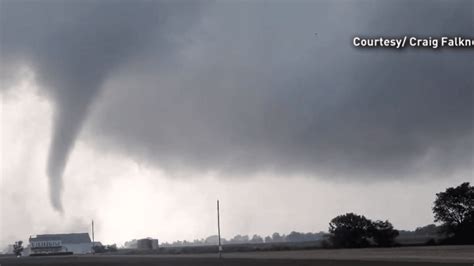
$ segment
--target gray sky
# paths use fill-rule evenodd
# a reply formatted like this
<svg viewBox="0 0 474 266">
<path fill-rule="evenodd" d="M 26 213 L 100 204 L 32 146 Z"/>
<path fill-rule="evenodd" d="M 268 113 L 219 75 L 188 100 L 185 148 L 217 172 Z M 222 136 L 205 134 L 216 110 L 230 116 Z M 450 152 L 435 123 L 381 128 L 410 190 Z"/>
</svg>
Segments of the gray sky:
<svg viewBox="0 0 474 266">
<path fill-rule="evenodd" d="M 90 219 L 97 219 L 99 229 L 98 236 L 111 243 L 150 235 L 166 240 L 203 237 L 214 233 L 214 201 L 218 197 L 223 200 L 224 235 L 325 230 L 330 219 L 341 213 L 354 211 L 376 219 L 390 219 L 397 228 L 412 228 L 432 222 L 431 205 L 435 193 L 473 178 L 473 63 L 471 50 L 436 50 L 407 48 L 401 51 L 378 49 L 357 49 L 351 46 L 353 36 L 473 36 L 473 1 L 381 1 L 344 2 L 308 1 L 209 2 L 109 1 L 14 1 L 0 0 L 0 15 L 2 122 L 2 156 L 0 245 L 36 233 L 87 230 Z M 17 223 L 23 224 L 22 229 L 12 230 Z"/>
</svg>

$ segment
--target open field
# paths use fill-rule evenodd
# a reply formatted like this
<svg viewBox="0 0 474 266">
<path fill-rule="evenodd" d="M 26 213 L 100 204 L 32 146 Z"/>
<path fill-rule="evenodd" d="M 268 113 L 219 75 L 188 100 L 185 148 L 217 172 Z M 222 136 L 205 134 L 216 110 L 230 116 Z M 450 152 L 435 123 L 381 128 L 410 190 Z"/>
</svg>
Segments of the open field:
<svg viewBox="0 0 474 266">
<path fill-rule="evenodd" d="M 121 266 L 132 265 L 182 266 L 197 266 L 214 265 L 225 266 L 250 265 L 254 266 L 281 265 L 295 265 L 342 266 L 351 265 L 360 266 L 365 265 L 369 266 L 384 265 L 420 266 L 431 265 L 467 265 L 472 266 L 474 262 L 474 246 L 438 246 L 434 247 L 403 247 L 399 248 L 355 249 L 290 251 L 264 252 L 225 253 L 222 260 L 218 259 L 216 254 L 182 255 L 96 255 L 74 256 L 42 257 L 26 257 L 17 259 L 13 257 L 0 257 L 0 266 L 17 265 L 91 265 L 97 266 L 104 265 L 117 265 Z"/>
</svg>

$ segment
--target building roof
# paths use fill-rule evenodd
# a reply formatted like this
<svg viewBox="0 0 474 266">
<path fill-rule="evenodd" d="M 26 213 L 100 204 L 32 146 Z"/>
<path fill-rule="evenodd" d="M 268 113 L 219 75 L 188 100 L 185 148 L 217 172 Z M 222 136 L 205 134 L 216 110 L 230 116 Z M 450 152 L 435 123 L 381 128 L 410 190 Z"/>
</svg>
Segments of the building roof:
<svg viewBox="0 0 474 266">
<path fill-rule="evenodd" d="M 88 233 L 73 233 L 69 234 L 48 234 L 36 235 L 35 237 L 31 237 L 29 241 L 46 241 L 61 240 L 62 243 L 70 244 L 87 243 L 91 243 L 91 240 Z"/>
</svg>

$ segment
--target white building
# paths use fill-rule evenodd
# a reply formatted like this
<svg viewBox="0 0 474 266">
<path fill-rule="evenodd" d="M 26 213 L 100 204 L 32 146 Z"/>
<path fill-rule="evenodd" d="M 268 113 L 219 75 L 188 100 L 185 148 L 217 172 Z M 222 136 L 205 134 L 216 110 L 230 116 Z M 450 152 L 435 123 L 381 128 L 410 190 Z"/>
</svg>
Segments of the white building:
<svg viewBox="0 0 474 266">
<path fill-rule="evenodd" d="M 40 254 L 63 253 L 67 253 L 71 252 L 74 254 L 83 254 L 92 253 L 92 242 L 90 238 L 88 233 L 72 233 L 70 234 L 48 234 L 38 235 L 30 237 L 29 242 L 28 251 L 29 255 Z"/>
</svg>

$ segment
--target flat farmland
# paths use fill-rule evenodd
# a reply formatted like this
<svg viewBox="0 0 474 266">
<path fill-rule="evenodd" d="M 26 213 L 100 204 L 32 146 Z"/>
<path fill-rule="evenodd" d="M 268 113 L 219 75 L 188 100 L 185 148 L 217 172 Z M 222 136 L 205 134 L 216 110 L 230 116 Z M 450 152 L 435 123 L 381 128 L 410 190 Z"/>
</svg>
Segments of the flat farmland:
<svg viewBox="0 0 474 266">
<path fill-rule="evenodd" d="M 253 252 L 233 253 L 224 253 L 222 260 L 218 259 L 216 254 L 182 255 L 98 255 L 39 257 L 25 257 L 21 258 L 7 257 L 0 257 L 0 266 L 17 265 L 91 265 L 97 266 L 104 265 L 117 265 L 122 266 L 133 265 L 182 266 L 206 266 L 227 266 L 248 265 L 252 266 L 287 265 L 296 265 L 307 266 L 311 265 L 328 266 L 347 266 L 351 265 L 360 266 L 365 265 L 369 266 L 384 265 L 420 266 L 431 265 L 467 265 L 472 266 L 474 262 L 474 246 L 437 246 L 435 247 L 413 247 L 362 249 L 314 250 Z"/>
</svg>

